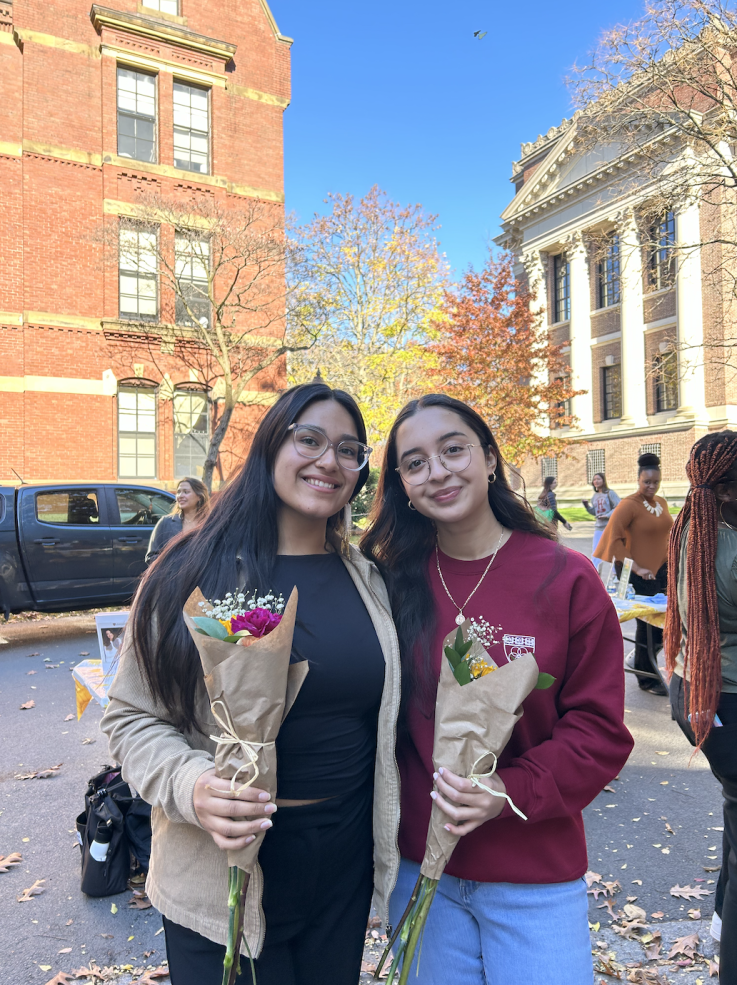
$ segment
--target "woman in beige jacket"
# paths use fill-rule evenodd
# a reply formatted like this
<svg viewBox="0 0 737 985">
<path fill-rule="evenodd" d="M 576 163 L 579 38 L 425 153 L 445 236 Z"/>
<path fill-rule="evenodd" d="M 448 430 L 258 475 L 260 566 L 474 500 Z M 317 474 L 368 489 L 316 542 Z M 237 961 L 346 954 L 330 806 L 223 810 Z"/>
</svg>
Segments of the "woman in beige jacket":
<svg viewBox="0 0 737 985">
<path fill-rule="evenodd" d="M 382 917 L 397 876 L 399 793 L 394 743 L 399 702 L 399 652 L 386 589 L 375 567 L 349 545 L 350 523 L 344 509 L 367 480 L 369 450 L 361 414 L 351 396 L 316 382 L 288 390 L 264 416 L 243 469 L 235 476 L 202 526 L 170 544 L 146 575 L 137 596 L 119 669 L 102 726 L 125 777 L 152 806 L 153 841 L 147 892 L 163 915 L 172 985 L 219 985 L 227 930 L 227 849 L 239 849 L 268 827 L 248 894 L 244 932 L 256 961 L 257 985 L 356 985 L 372 891 Z M 288 596 L 295 584 L 300 592 L 292 659 L 308 659 L 311 671 L 278 736 L 277 800 L 252 785 L 237 798 L 213 770 L 215 724 L 211 717 L 198 657 L 180 614 L 184 603 L 197 585 L 212 600 L 236 589 Z M 247 963 L 238 982 L 251 982 Z"/>
</svg>

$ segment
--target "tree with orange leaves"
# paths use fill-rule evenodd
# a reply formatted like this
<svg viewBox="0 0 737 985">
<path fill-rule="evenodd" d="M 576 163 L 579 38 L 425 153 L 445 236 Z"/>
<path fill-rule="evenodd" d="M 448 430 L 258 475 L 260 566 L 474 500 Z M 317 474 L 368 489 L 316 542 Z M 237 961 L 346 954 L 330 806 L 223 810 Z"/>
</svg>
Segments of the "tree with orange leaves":
<svg viewBox="0 0 737 985">
<path fill-rule="evenodd" d="M 569 379 L 570 369 L 559 345 L 554 345 L 540 325 L 540 316 L 535 310 L 535 297 L 514 277 L 511 259 L 507 254 L 496 260 L 490 255 L 481 273 L 470 268 L 455 289 L 445 291 L 441 317 L 433 325 L 438 336 L 431 347 L 437 358 L 441 388 L 449 394 L 471 405 L 486 419 L 496 437 L 503 455 L 513 464 L 521 465 L 525 457 L 562 454 L 569 443 L 556 432 L 560 427 L 574 423 L 566 403 L 579 393 L 571 388 Z"/>
</svg>

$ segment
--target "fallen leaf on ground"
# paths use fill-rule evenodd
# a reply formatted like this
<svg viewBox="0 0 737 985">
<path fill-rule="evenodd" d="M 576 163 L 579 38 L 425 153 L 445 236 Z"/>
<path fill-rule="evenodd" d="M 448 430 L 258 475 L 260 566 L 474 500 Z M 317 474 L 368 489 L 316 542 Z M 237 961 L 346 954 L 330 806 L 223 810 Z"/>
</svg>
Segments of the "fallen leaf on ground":
<svg viewBox="0 0 737 985">
<path fill-rule="evenodd" d="M 113 939 L 115 935 L 104 933 L 99 934 L 103 938 L 109 939 Z"/>
<path fill-rule="evenodd" d="M 90 738 L 91 737 L 87 737 L 83 739 L 81 744 L 85 745 L 92 744 L 96 742 L 96 739 Z"/>
<path fill-rule="evenodd" d="M 73 720 L 76 716 L 73 714 L 71 713 L 65 717 L 64 720 L 65 721 L 69 721 Z"/>
<path fill-rule="evenodd" d="M 89 651 L 80 651 L 79 655 L 82 656 L 87 656 L 89 655 Z"/>
<path fill-rule="evenodd" d="M 373 916 L 368 920 L 367 929 L 377 929 L 381 927 L 381 919 L 377 916 Z"/>
<path fill-rule="evenodd" d="M 588 889 L 594 882 L 598 882 L 602 879 L 601 874 L 596 873 L 590 870 L 585 873 L 585 880 Z"/>
<path fill-rule="evenodd" d="M 60 954 L 64 954 L 71 953 L 72 949 L 70 946 L 66 948 L 61 949 L 56 953 Z"/>
<path fill-rule="evenodd" d="M 594 969 L 595 973 L 604 974 L 613 978 L 621 980 L 624 966 L 615 960 L 613 952 L 608 955 L 599 955 Z"/>
<path fill-rule="evenodd" d="M 695 951 L 699 942 L 699 937 L 698 932 L 690 935 L 686 935 L 676 940 L 673 944 L 668 954 L 668 959 L 673 959 L 679 954 L 689 959 L 695 958 Z"/>
<path fill-rule="evenodd" d="M 665 827 L 668 832 L 673 835 L 675 835 L 675 831 L 674 830 L 669 823 L 666 823 Z"/>
<path fill-rule="evenodd" d="M 59 972 L 51 980 L 46 983 L 46 985 L 68 985 L 72 982 L 72 978 L 67 973 Z M 50 970 L 50 966 L 40 966 L 38 967 L 45 971 Z"/>
<path fill-rule="evenodd" d="M 115 903 L 111 903 L 111 913 L 115 915 L 118 911 L 118 907 Z"/>
<path fill-rule="evenodd" d="M 636 906 L 631 903 L 627 903 L 623 908 L 626 917 L 630 920 L 635 920 L 646 921 L 647 917 L 645 910 L 640 907 Z"/>
<path fill-rule="evenodd" d="M 16 851 L 6 856 L 0 855 L 0 873 L 9 871 L 10 868 L 19 865 L 23 860 L 22 855 Z"/>
<path fill-rule="evenodd" d="M 163 933 L 164 930 L 163 925 L 160 929 L 155 932 L 154 936 L 158 936 L 159 934 Z"/>
<path fill-rule="evenodd" d="M 29 700 L 19 706 L 21 710 L 29 710 L 35 707 L 35 700 Z"/>
<path fill-rule="evenodd" d="M 103 981 L 104 979 L 104 974 L 96 964 L 91 960 L 89 967 L 81 967 L 72 971 L 71 974 L 77 979 L 85 978 Z"/>
<path fill-rule="evenodd" d="M 717 961 L 710 959 L 708 964 L 709 972 L 709 977 L 717 977 L 719 973 L 719 965 Z"/>
<path fill-rule="evenodd" d="M 43 885 L 45 878 L 40 880 L 36 880 L 33 885 L 23 890 L 23 894 L 17 898 L 18 902 L 22 902 L 31 901 L 35 896 L 39 895 L 45 891 L 45 887 Z"/>
<path fill-rule="evenodd" d="M 603 788 L 603 790 L 607 792 L 616 793 L 615 789 L 612 786 L 608 785 Z"/>
<path fill-rule="evenodd" d="M 663 918 L 665 912 L 661 911 L 657 911 L 652 913 L 651 912 L 651 917 L 655 919 L 659 919 Z"/>
<path fill-rule="evenodd" d="M 47 663 L 46 665 L 46 669 L 58 669 L 59 664 L 55 664 Z"/>
<path fill-rule="evenodd" d="M 158 968 L 146 971 L 143 976 L 132 981 L 130 985 L 155 985 L 155 980 L 159 980 L 170 977 L 168 969 L 160 965 Z"/>
<path fill-rule="evenodd" d="M 136 890 L 128 901 L 129 906 L 136 909 L 142 910 L 150 908 L 152 904 L 144 891 Z"/>
<path fill-rule="evenodd" d="M 703 870 L 706 872 L 716 872 L 720 871 L 721 867 L 722 866 L 702 866 Z"/>
<path fill-rule="evenodd" d="M 688 909 L 688 916 L 693 920 L 701 920 L 701 909 Z"/>
<path fill-rule="evenodd" d="M 62 763 L 49 767 L 45 769 L 30 771 L 26 773 L 18 773 L 13 776 L 17 780 L 26 780 L 36 778 L 43 779 L 53 777 L 57 775 L 63 763 Z"/>
<path fill-rule="evenodd" d="M 69 919 L 66 923 L 66 926 L 71 926 L 73 923 L 73 919 Z"/>
<path fill-rule="evenodd" d="M 660 756 L 665 756 L 669 755 L 669 752 L 667 751 L 657 751 L 656 749 L 656 754 Z"/>
<path fill-rule="evenodd" d="M 34 675 L 38 672 L 36 670 L 32 670 L 28 672 L 26 672 L 28 676 Z"/>
<path fill-rule="evenodd" d="M 700 886 L 694 888 L 690 886 L 683 887 L 676 885 L 670 889 L 670 894 L 675 897 L 690 900 L 695 899 L 700 900 L 713 892 Z"/>
<path fill-rule="evenodd" d="M 640 879 L 634 879 L 633 881 L 632 879 L 632 884 L 636 884 L 640 886 L 642 886 L 642 880 Z"/>
<path fill-rule="evenodd" d="M 34 652 L 26 655 L 28 657 L 35 657 L 40 655 L 40 652 Z"/>
</svg>

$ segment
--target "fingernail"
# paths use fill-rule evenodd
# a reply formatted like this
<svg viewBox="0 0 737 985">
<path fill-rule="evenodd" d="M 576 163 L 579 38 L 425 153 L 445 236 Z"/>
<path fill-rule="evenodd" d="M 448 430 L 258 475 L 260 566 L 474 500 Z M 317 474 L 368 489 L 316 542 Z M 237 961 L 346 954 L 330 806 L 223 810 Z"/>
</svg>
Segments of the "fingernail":
<svg viewBox="0 0 737 985">
<path fill-rule="evenodd" d="M 450 826 L 448 825 L 444 825 L 445 830 L 450 832 Z"/>
<path fill-rule="evenodd" d="M 273 826 L 272 821 L 267 819 L 262 822 L 260 826 L 261 830 L 265 830 Z"/>
<path fill-rule="evenodd" d="M 255 836 L 252 835 L 247 838 L 245 844 L 247 845 L 251 843 L 255 840 Z"/>
<path fill-rule="evenodd" d="M 439 775 L 436 771 L 434 774 L 433 772 L 433 779 L 436 780 L 437 780 Z"/>
<path fill-rule="evenodd" d="M 262 801 L 267 801 L 271 798 L 270 797 L 269 793 L 265 792 L 261 792 L 259 795 L 259 800 Z"/>
<path fill-rule="evenodd" d="M 431 798 L 434 800 L 436 800 L 438 795 L 437 792 L 433 791 L 430 794 Z"/>
<path fill-rule="evenodd" d="M 274 804 L 267 804 L 264 809 L 265 814 L 266 813 L 272 813 L 276 811 L 278 807 Z"/>
<path fill-rule="evenodd" d="M 441 766 L 438 771 L 439 775 L 443 775 L 444 774 L 444 770 Z"/>
</svg>

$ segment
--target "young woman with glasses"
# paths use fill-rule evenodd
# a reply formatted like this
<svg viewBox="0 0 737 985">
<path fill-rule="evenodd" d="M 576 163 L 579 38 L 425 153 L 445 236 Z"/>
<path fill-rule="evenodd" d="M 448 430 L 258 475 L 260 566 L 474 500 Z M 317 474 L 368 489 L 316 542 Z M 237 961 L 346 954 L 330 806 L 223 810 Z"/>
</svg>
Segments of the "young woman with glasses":
<svg viewBox="0 0 737 985">
<path fill-rule="evenodd" d="M 539 523 L 528 503 L 511 490 L 497 443 L 483 419 L 467 405 L 444 395 L 429 395 L 405 405 L 391 428 L 370 528 L 360 545 L 387 577 L 403 660 L 403 709 L 397 749 L 401 777 L 400 874 L 390 905 L 391 921 L 398 922 L 413 889 L 424 852 L 432 799 L 447 814 L 449 830 L 462 836 L 441 879 L 424 934 L 418 977 L 412 969 L 409 980 L 425 985 L 591 985 L 593 978 L 584 876 L 588 863 L 581 811 L 621 769 L 633 745 L 623 721 L 624 687 L 620 632 L 615 610 L 587 557 L 557 544 L 550 528 Z M 556 678 L 551 690 L 533 692 L 524 703 L 524 712 L 490 782 L 498 792 L 506 792 L 528 820 L 521 820 L 505 802 L 444 769 L 435 772 L 432 760 L 435 696 L 442 659 L 442 639 L 466 618 L 473 618 L 486 637 L 488 652 L 499 666 L 525 652 L 533 652 L 540 669 Z"/>
<path fill-rule="evenodd" d="M 394 754 L 394 735 L 399 702 L 399 653 L 386 590 L 375 567 L 351 545 L 346 506 L 367 481 L 369 452 L 364 424 L 356 402 L 346 393 L 317 382 L 289 389 L 263 417 L 245 464 L 221 494 L 202 525 L 170 545 L 145 576 L 135 601 L 120 667 L 102 725 L 125 776 L 152 805 L 153 843 L 147 893 L 163 915 L 172 985 L 220 985 L 227 929 L 227 850 L 246 846 L 260 829 L 270 828 L 262 846 L 247 902 L 246 926 L 260 928 L 250 945 L 256 956 L 257 985 L 357 985 L 373 886 L 381 913 L 397 872 L 398 777 Z M 199 658 L 182 619 L 182 606 L 197 585 L 213 601 L 236 589 L 289 596 L 295 584 L 300 592 L 292 658 L 309 660 L 309 674 L 277 738 L 278 791 L 275 803 L 256 784 L 235 797 L 213 769 L 215 723 L 210 716 Z M 250 967 L 245 961 L 238 983 L 250 982 Z"/>
</svg>

